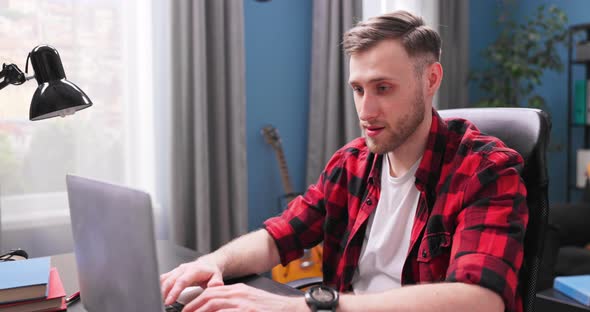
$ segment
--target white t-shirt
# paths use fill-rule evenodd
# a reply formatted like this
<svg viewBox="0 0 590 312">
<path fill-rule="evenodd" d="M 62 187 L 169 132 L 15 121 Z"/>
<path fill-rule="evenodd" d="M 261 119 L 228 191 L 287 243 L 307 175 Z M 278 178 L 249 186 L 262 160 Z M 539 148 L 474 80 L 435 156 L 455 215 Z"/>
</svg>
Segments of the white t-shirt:
<svg viewBox="0 0 590 312">
<path fill-rule="evenodd" d="M 390 289 L 401 287 L 401 274 L 409 247 L 412 227 L 414 222 L 415 214 L 420 194 L 415 185 L 415 173 L 419 165 L 421 158 L 417 161 L 405 175 L 398 177 L 392 177 L 389 173 L 389 164 L 388 157 L 384 154 L 381 178 L 381 185 L 380 198 L 376 208 L 369 218 L 362 247 L 357 270 L 353 278 L 352 283 L 355 294 L 380 292 Z"/>
</svg>

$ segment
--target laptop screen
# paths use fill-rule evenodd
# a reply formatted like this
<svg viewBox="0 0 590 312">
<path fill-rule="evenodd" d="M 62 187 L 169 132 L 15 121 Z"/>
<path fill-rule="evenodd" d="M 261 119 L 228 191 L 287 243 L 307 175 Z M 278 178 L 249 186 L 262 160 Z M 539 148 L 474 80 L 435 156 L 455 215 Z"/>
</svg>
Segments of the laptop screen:
<svg viewBox="0 0 590 312">
<path fill-rule="evenodd" d="M 81 299 L 87 311 L 164 311 L 160 290 L 151 201 L 149 194 L 134 189 L 76 176 L 68 175 L 66 179 L 73 237 L 79 277 Z"/>
</svg>

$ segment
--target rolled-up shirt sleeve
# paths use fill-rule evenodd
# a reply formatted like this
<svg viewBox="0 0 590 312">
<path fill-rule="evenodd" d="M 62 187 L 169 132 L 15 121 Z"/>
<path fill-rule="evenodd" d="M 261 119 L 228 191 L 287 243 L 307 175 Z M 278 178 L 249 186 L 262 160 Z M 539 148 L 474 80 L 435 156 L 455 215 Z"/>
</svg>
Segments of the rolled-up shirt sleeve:
<svg viewBox="0 0 590 312">
<path fill-rule="evenodd" d="M 326 197 L 337 198 L 346 198 L 346 188 L 341 187 L 345 181 L 341 175 L 345 161 L 346 154 L 344 148 L 335 153 L 327 164 L 316 183 L 309 186 L 306 192 L 289 203 L 288 208 L 280 215 L 269 219 L 264 222 L 263 226 L 273 238 L 277 246 L 282 264 L 285 265 L 291 261 L 301 257 L 303 253 L 303 249 L 308 249 L 322 242 L 324 238 L 324 234 L 323 227 L 326 216 Z M 339 176 L 338 182 L 333 181 L 335 176 Z"/>
<path fill-rule="evenodd" d="M 526 188 L 520 176 L 523 164 L 522 157 L 513 151 L 491 153 L 478 161 L 478 167 L 475 174 L 466 181 L 463 196 L 463 208 L 457 216 L 456 230 L 454 235 L 446 281 L 453 282 L 460 282 L 482 286 L 493 291 L 502 297 L 507 311 L 519 311 L 518 305 L 523 304 L 518 299 L 518 273 L 522 266 L 524 254 L 524 237 L 528 219 L 528 209 L 526 203 Z"/>
<path fill-rule="evenodd" d="M 325 209 L 323 209 L 323 196 L 321 190 L 321 179 L 315 184 L 310 186 L 304 195 L 296 197 L 282 214 L 268 219 L 264 222 L 263 226 L 273 238 L 277 246 L 281 260 L 281 264 L 285 265 L 291 261 L 301 257 L 305 248 L 310 248 L 322 241 L 323 237 L 322 227 L 325 215 Z"/>
</svg>

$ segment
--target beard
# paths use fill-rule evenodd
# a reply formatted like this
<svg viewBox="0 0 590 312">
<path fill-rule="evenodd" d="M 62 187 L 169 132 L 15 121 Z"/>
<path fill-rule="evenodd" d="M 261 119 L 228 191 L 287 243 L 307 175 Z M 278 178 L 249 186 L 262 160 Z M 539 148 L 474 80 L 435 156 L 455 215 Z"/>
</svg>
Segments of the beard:
<svg viewBox="0 0 590 312">
<path fill-rule="evenodd" d="M 367 136 L 366 131 L 363 131 L 363 135 L 370 151 L 376 154 L 384 154 L 393 151 L 406 142 L 411 135 L 415 132 L 424 119 L 425 112 L 424 95 L 421 89 L 417 88 L 413 101 L 412 109 L 403 116 L 398 117 L 395 128 L 388 127 L 391 125 L 385 125 L 385 127 L 380 134 L 375 137 L 371 137 Z"/>
</svg>

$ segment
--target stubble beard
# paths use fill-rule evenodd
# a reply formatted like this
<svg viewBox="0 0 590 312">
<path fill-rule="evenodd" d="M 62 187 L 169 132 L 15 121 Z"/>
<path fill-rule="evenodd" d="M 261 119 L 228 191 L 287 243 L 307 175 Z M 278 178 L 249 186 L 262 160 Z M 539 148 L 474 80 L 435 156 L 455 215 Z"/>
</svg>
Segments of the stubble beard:
<svg viewBox="0 0 590 312">
<path fill-rule="evenodd" d="M 404 116 L 399 119 L 395 129 L 388 126 L 387 124 L 382 133 L 375 138 L 369 137 L 361 126 L 366 143 L 371 152 L 377 154 L 383 154 L 394 151 L 400 146 L 407 141 L 410 136 L 415 132 L 424 119 L 425 112 L 424 97 L 422 90 L 418 88 L 413 101 L 414 101 L 413 109 Z"/>
</svg>

